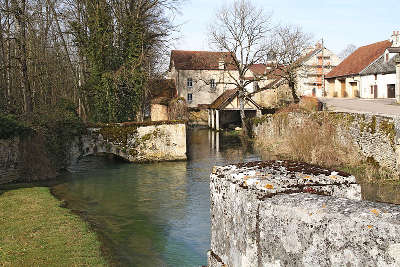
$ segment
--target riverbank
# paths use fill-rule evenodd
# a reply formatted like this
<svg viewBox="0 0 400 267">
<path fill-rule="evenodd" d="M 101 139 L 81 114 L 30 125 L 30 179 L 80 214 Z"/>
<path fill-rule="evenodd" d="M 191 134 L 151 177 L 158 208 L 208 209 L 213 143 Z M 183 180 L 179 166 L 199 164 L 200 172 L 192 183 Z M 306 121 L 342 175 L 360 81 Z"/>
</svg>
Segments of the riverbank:
<svg viewBox="0 0 400 267">
<path fill-rule="evenodd" d="M 256 148 L 265 158 L 286 159 L 304 162 L 341 170 L 355 175 L 360 183 L 399 183 L 399 173 L 397 167 L 399 163 L 397 137 L 398 122 L 391 118 L 362 114 L 323 112 L 312 112 L 299 108 L 293 108 L 288 110 L 284 110 L 272 115 L 268 115 L 254 122 L 254 128 Z"/>
<path fill-rule="evenodd" d="M 101 254 L 100 247 L 100 243 L 95 233 L 89 230 L 88 225 L 77 216 L 66 209 L 59 206 L 63 203 L 55 199 L 51 194 L 48 188 L 38 187 L 8 191 L 0 195 L 0 266 L 39 266 L 43 265 L 50 266 L 105 266 L 108 264 Z"/>
</svg>

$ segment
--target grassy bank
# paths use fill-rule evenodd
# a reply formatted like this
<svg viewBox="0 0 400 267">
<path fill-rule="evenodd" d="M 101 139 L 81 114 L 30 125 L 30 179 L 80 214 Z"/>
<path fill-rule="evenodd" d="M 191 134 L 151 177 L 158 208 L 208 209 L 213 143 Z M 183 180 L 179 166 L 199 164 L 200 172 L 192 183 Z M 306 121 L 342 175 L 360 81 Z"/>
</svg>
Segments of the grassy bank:
<svg viewBox="0 0 400 267">
<path fill-rule="evenodd" d="M 25 188 L 6 192 L 0 196 L 0 266 L 107 266 L 105 259 L 101 255 L 100 244 L 95 233 L 90 231 L 86 223 L 66 209 L 60 207 L 61 202 L 55 199 L 50 193 L 48 188 Z"/>
</svg>

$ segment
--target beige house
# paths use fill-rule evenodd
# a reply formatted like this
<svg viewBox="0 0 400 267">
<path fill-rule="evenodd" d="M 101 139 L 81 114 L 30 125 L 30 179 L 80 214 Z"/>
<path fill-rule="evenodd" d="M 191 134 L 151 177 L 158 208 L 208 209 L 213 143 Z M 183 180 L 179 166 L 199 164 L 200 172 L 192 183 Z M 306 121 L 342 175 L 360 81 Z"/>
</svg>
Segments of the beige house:
<svg viewBox="0 0 400 267">
<path fill-rule="evenodd" d="M 399 32 L 394 32 L 391 39 L 364 46 L 359 48 L 329 73 L 326 77 L 328 84 L 328 96 L 333 97 L 350 97 L 373 98 L 393 98 L 396 94 L 394 89 L 396 82 L 394 55 L 391 51 L 395 48 L 399 47 Z"/>
<path fill-rule="evenodd" d="M 339 65 L 341 61 L 339 57 L 327 48 L 322 47 L 321 43 L 317 43 L 314 47 L 310 47 L 306 52 L 305 56 L 300 59 L 302 62 L 302 67 L 298 70 L 297 77 L 297 94 L 300 96 L 315 96 L 320 97 L 326 95 L 326 84 L 324 84 L 324 76 L 328 74 L 332 69 Z"/>
</svg>

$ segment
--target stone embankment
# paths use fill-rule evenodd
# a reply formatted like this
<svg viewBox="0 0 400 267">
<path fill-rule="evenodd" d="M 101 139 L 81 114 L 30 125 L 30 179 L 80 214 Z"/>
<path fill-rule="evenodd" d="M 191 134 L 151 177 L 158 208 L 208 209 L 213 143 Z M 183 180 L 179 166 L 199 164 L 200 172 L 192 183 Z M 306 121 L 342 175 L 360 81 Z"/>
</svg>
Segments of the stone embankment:
<svg viewBox="0 0 400 267">
<path fill-rule="evenodd" d="M 214 267 L 228 266 L 232 267 L 241 266 L 400 266 L 400 207 L 395 205 L 361 201 L 361 190 L 354 177 L 338 171 L 332 171 L 312 165 L 287 161 L 268 161 L 234 165 L 214 168 L 210 178 L 211 204 L 211 249 L 208 254 L 209 266 Z"/>
<path fill-rule="evenodd" d="M 348 142 L 354 144 L 365 157 L 385 168 L 398 174 L 400 173 L 400 117 L 389 117 L 367 114 L 346 113 L 324 112 L 317 112 L 313 113 L 305 112 L 294 112 L 275 115 L 268 115 L 261 120 L 255 123 L 253 130 L 254 136 L 263 136 L 266 138 L 272 138 L 279 139 L 279 137 L 291 132 L 296 131 L 296 127 L 305 123 L 310 120 L 321 124 L 324 120 L 328 120 L 335 126 L 337 138 L 345 144 Z"/>
</svg>

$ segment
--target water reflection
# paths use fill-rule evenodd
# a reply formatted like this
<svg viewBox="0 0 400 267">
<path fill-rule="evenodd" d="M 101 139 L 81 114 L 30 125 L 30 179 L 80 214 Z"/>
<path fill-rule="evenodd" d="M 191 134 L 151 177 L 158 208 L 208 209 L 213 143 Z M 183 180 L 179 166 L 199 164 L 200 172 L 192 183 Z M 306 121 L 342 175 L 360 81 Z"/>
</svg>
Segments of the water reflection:
<svg viewBox="0 0 400 267">
<path fill-rule="evenodd" d="M 131 266 L 197 266 L 206 264 L 206 253 L 210 244 L 209 194 L 209 175 L 213 166 L 237 162 L 259 160 L 258 156 L 245 146 L 237 135 L 206 130 L 196 130 L 189 133 L 188 162 L 170 162 L 147 164 L 125 164 L 100 157 L 87 157 L 71 170 L 74 172 L 63 178 L 69 181 L 55 186 L 53 190 L 58 197 L 66 200 L 70 208 L 84 214 L 90 222 L 95 223 L 96 228 L 120 265 Z"/>
</svg>

